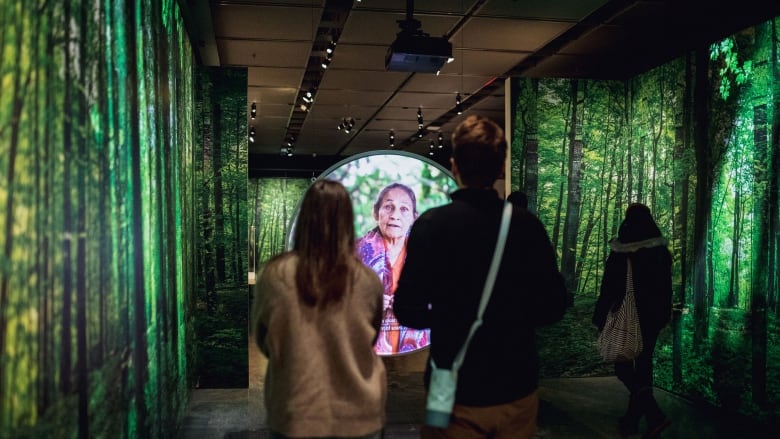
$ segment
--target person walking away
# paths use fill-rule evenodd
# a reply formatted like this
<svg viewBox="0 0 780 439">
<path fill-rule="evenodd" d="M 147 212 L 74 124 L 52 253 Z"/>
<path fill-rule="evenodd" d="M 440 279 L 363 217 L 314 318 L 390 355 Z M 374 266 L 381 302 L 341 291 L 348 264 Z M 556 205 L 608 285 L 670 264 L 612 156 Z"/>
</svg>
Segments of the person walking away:
<svg viewBox="0 0 780 439">
<path fill-rule="evenodd" d="M 606 262 L 601 285 L 592 320 L 599 330 L 603 329 L 609 311 L 619 306 L 625 294 L 628 260 L 631 264 L 635 299 L 641 332 L 643 347 L 639 357 L 632 361 L 615 363 L 615 374 L 629 392 L 629 400 L 626 412 L 617 422 L 621 435 L 638 434 L 641 417 L 646 417 L 647 429 L 644 438 L 656 438 L 671 422 L 659 407 L 653 395 L 653 355 L 659 332 L 670 322 L 672 305 L 671 255 L 668 249 L 668 242 L 662 235 L 648 207 L 639 203 L 633 203 L 627 208 L 616 238 L 612 239 L 609 244 L 611 250 Z"/>
<path fill-rule="evenodd" d="M 538 355 L 535 344 L 535 328 L 559 321 L 565 314 L 567 293 L 548 234 L 539 220 L 524 209 L 514 209 L 502 258 L 492 293 L 483 316 L 483 323 L 474 334 L 458 373 L 454 407 L 448 428 L 421 427 L 421 438 L 535 438 L 538 407 Z M 394 310 L 400 323 L 413 328 L 431 328 L 430 356 L 440 368 L 449 368 L 465 340 L 476 315 L 495 246 L 505 201 L 499 197 L 493 186 L 505 163 L 507 145 L 503 130 L 491 120 L 475 115 L 465 119 L 453 132 L 451 168 L 459 188 L 451 194 L 451 203 L 425 211 L 413 224 L 407 244 L 407 258 L 395 293 Z M 425 375 L 425 387 L 430 385 L 431 365 L 429 360 Z"/>
<path fill-rule="evenodd" d="M 355 251 L 354 215 L 350 198 L 344 187 L 336 181 L 320 180 L 314 182 L 304 195 L 294 234 L 293 249 L 276 256 L 266 263 L 257 282 L 252 310 L 252 326 L 258 348 L 268 357 L 268 368 L 265 377 L 265 399 L 272 438 L 321 437 L 380 438 L 385 420 L 386 374 L 383 362 L 374 351 L 381 320 L 383 287 L 377 275 L 357 258 Z"/>
</svg>

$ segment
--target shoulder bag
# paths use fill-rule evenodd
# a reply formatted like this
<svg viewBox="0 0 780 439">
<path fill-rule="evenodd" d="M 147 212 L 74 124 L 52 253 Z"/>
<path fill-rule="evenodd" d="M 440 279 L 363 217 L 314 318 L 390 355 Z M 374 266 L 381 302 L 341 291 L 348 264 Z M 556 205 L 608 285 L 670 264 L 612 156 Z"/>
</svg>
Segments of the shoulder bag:
<svg viewBox="0 0 780 439">
<path fill-rule="evenodd" d="M 606 322 L 597 339 L 598 350 L 604 362 L 611 363 L 631 361 L 637 358 L 643 349 L 641 330 L 635 300 L 631 259 L 627 258 L 626 292 L 623 300 L 618 309 L 614 311 L 610 310 L 606 318 Z"/>
<path fill-rule="evenodd" d="M 438 368 L 430 356 L 431 375 L 426 406 L 426 416 L 425 423 L 430 426 L 441 428 L 446 428 L 449 424 L 452 410 L 454 405 L 457 383 L 457 375 L 472 337 L 482 323 L 482 317 L 491 294 L 502 256 L 512 214 L 512 204 L 507 202 L 504 207 L 499 233 L 491 264 L 483 290 L 476 319 L 473 323 L 463 345 L 457 354 L 450 369 Z"/>
</svg>

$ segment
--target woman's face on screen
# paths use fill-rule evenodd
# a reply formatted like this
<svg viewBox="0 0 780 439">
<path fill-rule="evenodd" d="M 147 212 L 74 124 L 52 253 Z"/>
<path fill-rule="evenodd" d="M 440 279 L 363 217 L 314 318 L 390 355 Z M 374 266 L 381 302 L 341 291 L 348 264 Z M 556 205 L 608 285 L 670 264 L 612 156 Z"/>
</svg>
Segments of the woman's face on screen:
<svg viewBox="0 0 780 439">
<path fill-rule="evenodd" d="M 414 207 L 411 199 L 404 189 L 398 188 L 392 188 L 384 197 L 378 211 L 376 219 L 381 233 L 385 238 L 392 239 L 402 238 L 406 235 L 414 220 Z"/>
</svg>

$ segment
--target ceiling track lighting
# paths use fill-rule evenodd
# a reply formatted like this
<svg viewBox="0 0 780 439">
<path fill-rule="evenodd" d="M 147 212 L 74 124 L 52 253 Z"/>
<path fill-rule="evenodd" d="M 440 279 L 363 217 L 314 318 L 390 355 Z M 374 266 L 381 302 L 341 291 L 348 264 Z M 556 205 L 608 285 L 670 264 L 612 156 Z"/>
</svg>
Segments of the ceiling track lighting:
<svg viewBox="0 0 780 439">
<path fill-rule="evenodd" d="M 250 115 L 252 120 L 256 119 L 257 111 L 257 107 L 255 102 L 252 102 L 251 107 Z"/>
<path fill-rule="evenodd" d="M 351 132 L 355 125 L 355 121 L 354 118 L 350 117 L 344 117 L 341 122 L 337 127 L 337 131 L 342 131 L 348 134 Z"/>
<path fill-rule="evenodd" d="M 255 142 L 255 138 L 256 132 L 254 128 L 255 127 L 251 127 L 249 133 L 249 140 L 252 144 L 253 143 Z"/>
<path fill-rule="evenodd" d="M 456 106 L 455 108 L 458 115 L 461 115 L 463 111 L 462 106 L 462 102 L 460 93 L 458 92 L 456 95 Z"/>
<path fill-rule="evenodd" d="M 390 148 L 394 148 L 394 141 L 395 139 L 394 130 L 391 129 L 389 133 L 389 146 Z"/>
<path fill-rule="evenodd" d="M 429 147 L 429 155 L 432 156 L 434 155 L 434 151 L 435 147 L 433 140 L 431 140 Z"/>
<path fill-rule="evenodd" d="M 437 138 L 438 146 L 439 149 L 443 148 L 443 133 L 440 131 L 438 134 Z"/>
<path fill-rule="evenodd" d="M 421 106 L 418 106 L 417 117 L 418 126 L 418 130 L 422 130 L 423 128 L 424 123 L 423 119 Z"/>
</svg>

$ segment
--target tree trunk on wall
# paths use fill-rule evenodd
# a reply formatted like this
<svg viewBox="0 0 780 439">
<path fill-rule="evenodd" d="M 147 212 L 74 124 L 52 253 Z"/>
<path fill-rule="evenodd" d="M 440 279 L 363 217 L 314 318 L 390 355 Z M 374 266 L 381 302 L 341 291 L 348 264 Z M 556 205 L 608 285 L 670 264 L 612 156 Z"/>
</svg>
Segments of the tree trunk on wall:
<svg viewBox="0 0 780 439">
<path fill-rule="evenodd" d="M 73 119 L 69 117 L 63 120 L 63 176 L 62 185 L 63 217 L 62 221 L 63 269 L 61 333 L 60 391 L 64 395 L 68 395 L 71 391 L 71 363 L 72 347 L 71 332 L 72 320 L 71 316 L 72 308 L 72 257 L 71 252 L 73 231 L 72 227 L 71 173 L 73 149 L 72 144 L 73 132 L 72 125 Z M 77 69 L 72 65 L 70 49 L 66 46 L 64 53 L 64 92 L 63 101 L 66 111 L 73 98 L 71 73 Z M 65 2 L 63 16 L 66 41 L 72 41 L 70 21 L 71 22 L 70 2 Z"/>
<path fill-rule="evenodd" d="M 750 307 L 751 313 L 752 353 L 752 388 L 753 402 L 763 407 L 766 402 L 767 321 L 766 316 L 766 296 L 768 289 L 769 265 L 769 219 L 770 215 L 768 202 L 769 194 L 768 170 L 767 131 L 766 105 L 759 105 L 754 107 L 754 191 L 754 232 L 753 239 L 754 271 L 751 288 L 752 290 Z"/>
<path fill-rule="evenodd" d="M 675 187 L 679 187 L 679 208 L 676 216 L 674 233 L 678 236 L 676 238 L 680 268 L 680 280 L 678 288 L 675 292 L 672 321 L 673 335 L 673 380 L 676 387 L 682 385 L 683 323 L 683 312 L 687 302 L 686 293 L 687 289 L 688 263 L 687 255 L 688 245 L 689 193 L 690 172 L 687 165 L 688 161 L 684 157 L 686 152 L 690 150 L 691 145 L 692 121 L 692 96 L 693 84 L 692 59 L 690 53 L 685 56 L 684 78 L 682 82 L 683 93 L 682 112 L 681 117 L 677 122 L 676 133 L 675 164 L 677 165 Z"/>
<path fill-rule="evenodd" d="M 148 379 L 148 368 L 146 302 L 146 292 L 144 274 L 144 240 L 142 219 L 144 215 L 142 205 L 141 154 L 139 112 L 134 110 L 140 108 L 139 103 L 138 88 L 139 82 L 136 69 L 130 69 L 127 73 L 127 107 L 129 111 L 130 137 L 127 143 L 130 150 L 131 164 L 130 185 L 132 189 L 130 196 L 131 207 L 132 271 L 132 285 L 133 347 L 132 355 L 133 383 L 133 400 L 136 417 L 136 434 L 141 437 L 148 437 L 148 413 L 145 390 Z M 134 3 L 126 3 L 124 19 L 130 36 L 126 39 L 128 60 L 135 60 L 144 55 L 138 49 L 134 35 L 140 24 L 136 22 L 136 12 Z"/>
<path fill-rule="evenodd" d="M 773 90 L 772 114 L 773 114 L 771 130 L 771 143 L 768 151 L 770 155 L 770 165 L 768 178 L 769 184 L 769 198 L 768 202 L 769 216 L 769 232 L 770 246 L 768 266 L 768 271 L 770 275 L 768 289 L 770 293 L 770 306 L 774 309 L 776 314 L 780 316 L 780 310 L 778 306 L 780 299 L 778 270 L 780 270 L 778 258 L 780 257 L 780 232 L 777 227 L 780 220 L 780 210 L 778 204 L 778 186 L 780 178 L 780 66 L 778 66 L 778 41 L 777 20 L 773 19 L 771 23 L 771 62 Z"/>
<path fill-rule="evenodd" d="M 217 283 L 224 283 L 226 279 L 225 245 L 224 238 L 224 212 L 222 166 L 222 138 L 223 134 L 222 119 L 222 110 L 218 104 L 214 104 L 214 108 L 216 112 L 213 116 L 214 123 L 212 132 L 213 148 L 212 162 L 214 201 L 214 235 L 213 235 L 215 254 L 215 260 Z"/>
<path fill-rule="evenodd" d="M 233 281 L 237 284 L 245 283 L 245 272 L 242 254 L 245 246 L 241 244 L 241 239 L 245 230 L 241 230 L 241 210 L 240 197 L 241 193 L 240 188 L 241 184 L 247 180 L 238 180 L 234 175 L 233 182 L 233 191 L 232 195 L 234 203 L 233 228 L 233 269 Z M 238 134 L 246 131 L 241 129 L 242 125 L 241 120 L 244 116 L 243 110 L 237 108 L 236 115 L 236 127 L 235 131 L 236 137 L 235 148 L 236 152 L 235 156 L 234 165 L 237 169 L 235 174 L 238 174 L 238 166 L 245 160 L 241 155 L 241 142 L 246 141 L 243 135 Z"/>
<path fill-rule="evenodd" d="M 701 47 L 695 51 L 694 118 L 694 148 L 696 156 L 696 185 L 695 192 L 696 204 L 693 236 L 694 256 L 693 279 L 694 321 L 694 348 L 701 348 L 707 337 L 709 308 L 708 295 L 707 261 L 708 231 L 709 230 L 712 180 L 711 175 L 712 164 L 711 151 L 708 140 L 709 119 L 708 112 L 708 100 L 710 96 L 710 89 L 708 77 L 709 61 L 709 55 L 707 47 Z"/>
<path fill-rule="evenodd" d="M 23 26 L 21 20 L 17 20 L 15 29 L 18 44 L 15 51 L 15 59 L 13 65 L 16 70 L 13 76 L 13 104 L 11 122 L 11 134 L 8 157 L 8 170 L 4 184 L 7 189 L 7 196 L 5 206 L 5 228 L 4 233 L 5 237 L 3 255 L 5 261 L 10 261 L 13 248 L 14 201 L 14 193 L 16 158 L 19 145 L 19 135 L 21 116 L 23 108 L 23 98 L 30 79 L 29 71 L 25 85 L 21 83 L 22 76 L 21 67 L 21 58 L 23 39 Z M 6 314 L 9 308 L 9 275 L 4 272 L 0 277 L 0 364 L 10 364 L 5 358 L 7 329 L 8 321 Z M 0 417 L 6 414 L 4 395 L 10 395 L 6 387 L 5 377 L 6 371 L 2 370 L 0 374 Z M 20 8 L 25 7 L 20 4 Z"/>
<path fill-rule="evenodd" d="M 90 161 L 88 154 L 86 132 L 88 121 L 86 98 L 85 94 L 89 88 L 87 66 L 87 10 L 87 2 L 82 2 L 79 11 L 78 23 L 79 31 L 77 48 L 79 60 L 79 72 L 78 83 L 76 120 L 78 124 L 77 142 L 78 146 L 77 189 L 77 230 L 76 273 L 76 322 L 77 356 L 76 368 L 78 403 L 78 438 L 85 439 L 89 437 L 89 424 L 88 401 L 89 395 L 87 342 L 86 247 L 86 211 L 87 205 L 86 198 L 87 184 L 86 167 Z"/>
<path fill-rule="evenodd" d="M 538 182 L 538 148 L 539 144 L 537 136 L 538 128 L 537 104 L 539 80 L 528 78 L 524 82 L 528 88 L 529 102 L 529 111 L 526 118 L 525 149 L 524 183 L 521 188 L 526 194 L 528 201 L 527 210 L 533 214 L 537 214 Z"/>
<path fill-rule="evenodd" d="M 41 252 L 43 256 L 42 261 L 41 276 L 44 281 L 42 285 L 42 293 L 43 299 L 41 312 L 41 360 L 39 366 L 43 382 L 43 387 L 38 409 L 39 413 L 45 413 L 51 404 L 52 397 L 56 391 L 54 376 L 56 366 L 52 364 L 52 356 L 54 343 L 52 309 L 52 262 L 50 256 L 50 237 L 52 226 L 52 211 L 54 207 L 52 203 L 52 154 L 52 135 L 51 130 L 44 129 L 42 145 L 43 157 L 41 166 L 43 170 L 43 205 L 45 209 L 42 213 L 44 230 Z M 47 63 L 44 69 L 44 77 L 43 81 L 45 85 L 44 102 L 54 102 L 52 84 L 54 73 L 52 63 Z M 47 41 L 45 55 L 46 59 L 53 59 L 54 38 L 52 26 L 52 8 L 48 8 L 46 16 Z"/>
<path fill-rule="evenodd" d="M 579 80 L 571 80 L 572 106 L 569 139 L 570 144 L 568 158 L 568 185 L 566 209 L 563 231 L 561 269 L 569 294 L 574 295 L 577 291 L 577 280 L 575 275 L 578 228 L 580 217 L 581 192 L 580 183 L 583 152 L 583 145 L 579 128 L 581 122 L 578 118 L 579 92 L 578 88 Z"/>
<path fill-rule="evenodd" d="M 729 277 L 729 290 L 727 298 L 726 307 L 733 308 L 737 307 L 739 296 L 739 270 L 740 250 L 741 210 L 741 190 L 739 185 L 735 185 L 734 204 L 734 209 L 732 221 L 732 246 L 730 270 Z"/>
</svg>

